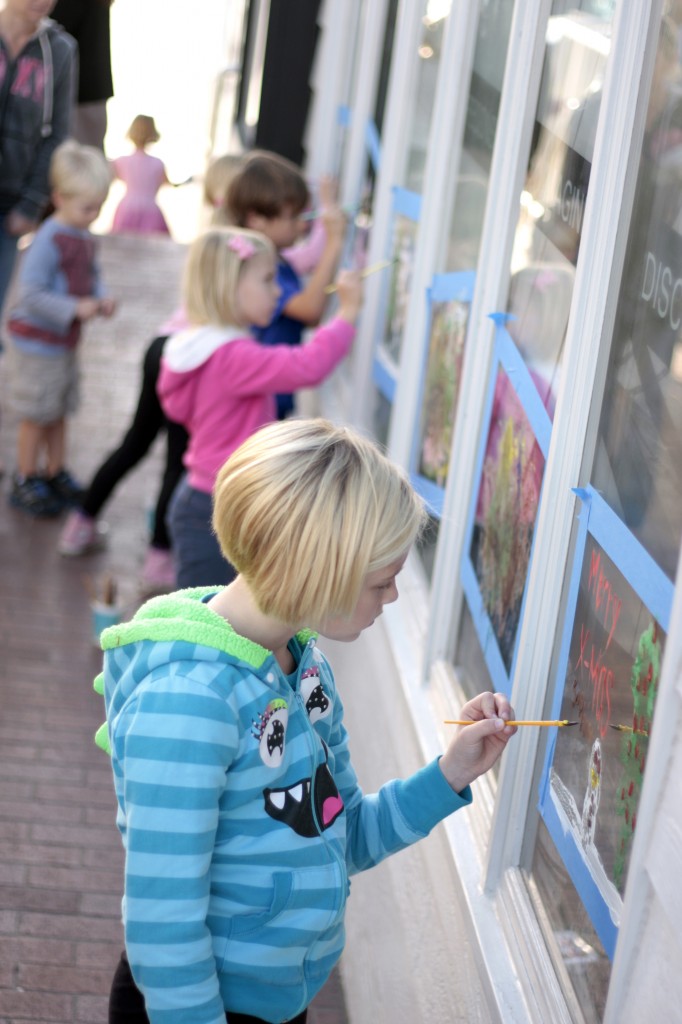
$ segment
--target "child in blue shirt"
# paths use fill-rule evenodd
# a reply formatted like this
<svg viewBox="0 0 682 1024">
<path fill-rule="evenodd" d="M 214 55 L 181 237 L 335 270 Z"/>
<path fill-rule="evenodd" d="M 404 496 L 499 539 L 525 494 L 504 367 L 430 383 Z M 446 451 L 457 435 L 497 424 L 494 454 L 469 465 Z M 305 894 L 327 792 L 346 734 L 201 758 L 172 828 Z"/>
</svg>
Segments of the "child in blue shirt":
<svg viewBox="0 0 682 1024">
<path fill-rule="evenodd" d="M 346 225 L 344 216 L 336 205 L 329 205 L 320 213 L 326 235 L 319 260 L 304 284 L 283 252 L 295 245 L 307 226 L 301 216 L 310 202 L 310 193 L 304 177 L 294 164 L 274 153 L 255 151 L 244 159 L 231 178 L 225 200 L 226 215 L 236 225 L 258 231 L 270 239 L 278 253 L 277 282 L 281 292 L 275 312 L 269 326 L 253 329 L 253 335 L 264 344 L 300 344 L 304 329 L 319 324 L 329 297 L 325 290 L 334 278 L 342 250 Z M 277 415 L 281 420 L 294 411 L 294 395 L 277 395 Z"/>
<path fill-rule="evenodd" d="M 472 802 L 470 783 L 496 763 L 514 731 L 512 708 L 504 695 L 485 692 L 466 703 L 460 717 L 473 723 L 457 731 L 445 753 L 406 779 L 389 781 L 374 795 L 364 796 L 352 766 L 341 700 L 330 665 L 317 646 L 318 635 L 339 641 L 354 641 L 398 596 L 396 579 L 425 520 L 423 505 L 402 473 L 373 444 L 351 430 L 320 420 L 291 418 L 253 433 L 221 467 L 214 490 L 213 526 L 225 557 L 239 573 L 229 586 L 188 589 L 150 601 L 128 622 L 103 632 L 104 671 L 95 686 L 104 692 L 107 720 L 105 745 L 110 749 L 118 806 L 117 821 L 126 849 L 124 923 L 126 951 L 116 972 L 109 1006 L 109 1024 L 263 1024 L 267 1022 L 305 1022 L 308 1005 L 325 982 L 342 952 L 349 878 L 426 836 L 444 817 Z"/>
<path fill-rule="evenodd" d="M 88 228 L 98 215 L 110 188 L 111 172 L 102 151 L 67 140 L 54 151 L 50 167 L 50 180 L 55 211 L 38 229 L 22 263 L 19 276 L 17 302 L 8 319 L 7 328 L 11 343 L 11 400 L 18 415 L 17 464 L 9 499 L 12 505 L 37 517 L 54 516 L 78 500 L 81 490 L 64 465 L 66 442 L 66 415 L 76 410 L 78 403 L 78 347 L 82 324 L 96 315 L 112 316 L 115 303 L 104 295 L 96 259 L 95 242 Z"/>
</svg>

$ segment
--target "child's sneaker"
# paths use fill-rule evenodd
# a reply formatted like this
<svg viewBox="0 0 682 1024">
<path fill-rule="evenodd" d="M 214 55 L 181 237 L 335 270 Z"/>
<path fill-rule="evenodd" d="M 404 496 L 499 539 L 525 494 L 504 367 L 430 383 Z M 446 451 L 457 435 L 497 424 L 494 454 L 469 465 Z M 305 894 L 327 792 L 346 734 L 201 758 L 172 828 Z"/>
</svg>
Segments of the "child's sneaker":
<svg viewBox="0 0 682 1024">
<path fill-rule="evenodd" d="M 13 478 L 12 487 L 9 496 L 10 504 L 36 517 L 43 518 L 51 518 L 59 516 L 64 506 L 56 498 L 45 480 L 35 475 L 23 476 L 15 474 Z"/>
<path fill-rule="evenodd" d="M 65 522 L 58 544 L 58 552 L 64 556 L 78 556 L 96 551 L 104 546 L 105 540 L 106 526 L 78 510 L 74 509 L 69 514 Z"/>
<path fill-rule="evenodd" d="M 176 586 L 176 572 L 173 554 L 171 550 L 150 546 L 147 552 L 142 572 L 142 581 L 145 586 L 152 588 L 171 588 Z"/>
<path fill-rule="evenodd" d="M 72 477 L 68 471 L 62 469 L 59 473 L 49 478 L 47 482 L 57 500 L 61 502 L 62 507 L 73 507 L 78 505 L 84 497 L 85 491 L 83 487 Z"/>
</svg>

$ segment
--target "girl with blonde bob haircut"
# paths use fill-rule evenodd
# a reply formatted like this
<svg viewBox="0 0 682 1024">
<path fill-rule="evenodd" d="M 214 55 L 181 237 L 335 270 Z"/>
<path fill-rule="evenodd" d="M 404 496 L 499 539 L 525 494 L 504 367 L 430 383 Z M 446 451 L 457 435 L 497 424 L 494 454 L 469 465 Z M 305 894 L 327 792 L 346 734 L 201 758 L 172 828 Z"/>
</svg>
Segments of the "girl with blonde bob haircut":
<svg viewBox="0 0 682 1024">
<path fill-rule="evenodd" d="M 248 261 L 235 259 L 234 245 L 246 241 L 250 247 L 250 258 L 260 254 L 269 254 L 274 262 L 275 254 L 272 244 L 260 233 L 244 229 L 235 230 L 224 227 L 212 227 L 191 244 L 184 271 L 183 292 L 187 317 L 190 323 L 201 325 L 240 324 L 242 319 L 236 299 L 239 280 Z"/>
<path fill-rule="evenodd" d="M 308 1005 L 325 982 L 344 948 L 344 917 L 351 877 L 425 837 L 441 820 L 472 802 L 471 782 L 496 764 L 515 730 L 513 709 L 504 693 L 483 692 L 466 703 L 458 716 L 467 726 L 452 732 L 447 749 L 406 779 L 390 779 L 373 794 L 364 795 L 352 763 L 341 690 L 317 636 L 351 643 L 399 596 L 395 580 L 424 521 L 424 507 L 399 469 L 357 433 L 321 420 L 287 420 L 253 432 L 223 463 L 214 488 L 214 526 L 226 555 L 240 572 L 227 586 L 203 585 L 151 599 L 128 622 L 104 630 L 102 683 L 107 711 L 106 745 L 111 753 L 120 827 L 126 849 L 126 898 L 123 907 L 127 952 L 116 969 L 109 1011 L 110 1024 L 137 1020 L 286 1022 L 305 1024 Z M 155 878 L 154 891 L 136 898 L 150 877 Z"/>
<path fill-rule="evenodd" d="M 303 624 L 333 615 L 351 615 L 367 575 L 403 557 L 421 532 L 426 516 L 423 504 L 401 472 L 373 444 L 350 430 L 319 419 L 285 421 L 265 427 L 245 442 L 224 465 L 217 478 L 214 493 L 213 526 L 225 558 L 243 575 L 261 611 L 284 622 Z"/>
</svg>

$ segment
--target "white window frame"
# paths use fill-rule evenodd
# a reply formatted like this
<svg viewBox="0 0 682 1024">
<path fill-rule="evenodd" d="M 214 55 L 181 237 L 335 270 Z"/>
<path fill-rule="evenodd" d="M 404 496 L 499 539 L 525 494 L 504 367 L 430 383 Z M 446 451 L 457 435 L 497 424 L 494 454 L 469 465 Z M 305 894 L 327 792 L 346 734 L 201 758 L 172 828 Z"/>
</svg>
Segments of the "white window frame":
<svg viewBox="0 0 682 1024">
<path fill-rule="evenodd" d="M 421 31 L 425 0 L 401 0 L 398 10 L 382 137 L 382 159 L 375 187 L 372 231 L 370 236 L 367 263 L 371 266 L 386 258 L 391 243 L 392 209 L 392 189 L 397 180 L 402 180 L 407 157 L 408 140 L 405 130 L 407 112 L 411 110 L 416 90 L 418 64 L 414 56 Z M 366 278 L 363 305 L 352 357 L 351 371 L 355 386 L 347 418 L 358 427 L 371 431 L 374 388 L 372 371 L 375 354 L 375 341 L 381 329 L 382 301 L 382 287 L 381 274 Z"/>
<path fill-rule="evenodd" d="M 336 173 L 339 138 L 338 112 L 340 104 L 347 102 L 350 92 L 350 49 L 356 25 L 361 13 L 362 0 L 346 0 L 342 3 L 323 0 L 318 19 L 320 30 L 320 40 L 318 44 L 311 74 L 313 93 L 310 116 L 305 130 L 306 172 L 310 180 L 317 180 L 322 176 Z"/>
</svg>

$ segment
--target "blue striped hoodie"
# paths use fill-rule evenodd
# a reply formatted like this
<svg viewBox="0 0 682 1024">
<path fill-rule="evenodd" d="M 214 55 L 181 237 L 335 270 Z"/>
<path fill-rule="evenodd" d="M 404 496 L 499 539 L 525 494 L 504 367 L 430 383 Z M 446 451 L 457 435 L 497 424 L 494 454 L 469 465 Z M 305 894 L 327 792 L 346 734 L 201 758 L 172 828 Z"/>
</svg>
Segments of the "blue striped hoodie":
<svg viewBox="0 0 682 1024">
<path fill-rule="evenodd" d="M 250 1014 L 272 1022 L 286 1021 L 302 1012 L 327 979 L 343 948 L 345 907 L 351 874 L 368 868 L 426 835 L 440 819 L 471 801 L 470 789 L 454 794 L 435 761 L 406 780 L 386 783 L 376 795 L 363 796 L 350 760 L 342 707 L 331 671 L 311 632 L 300 633 L 289 642 L 298 669 L 286 677 L 272 653 L 238 634 L 204 602 L 216 588 L 185 590 L 146 602 L 130 622 L 109 628 L 102 634 L 104 692 L 120 830 L 126 852 L 123 916 L 127 954 L 152 1024 L 225 1024 L 225 1010 Z"/>
</svg>

